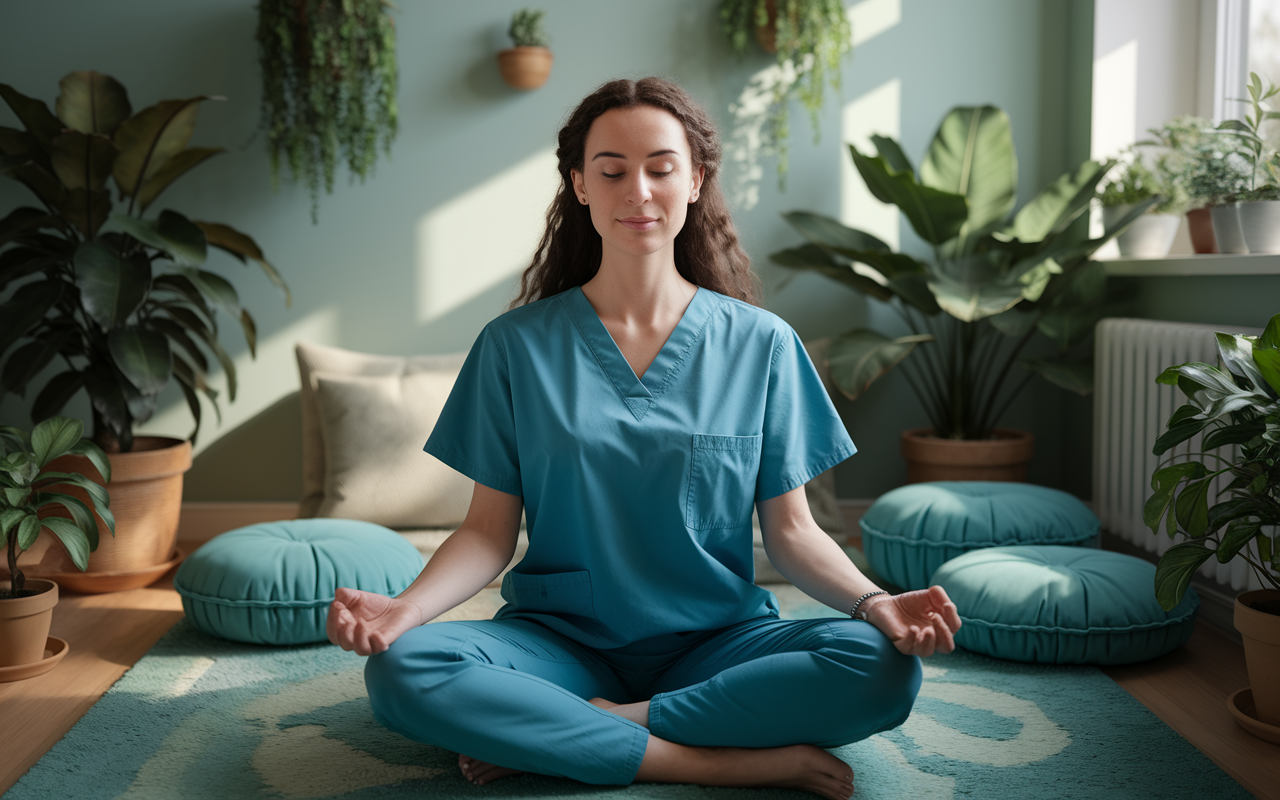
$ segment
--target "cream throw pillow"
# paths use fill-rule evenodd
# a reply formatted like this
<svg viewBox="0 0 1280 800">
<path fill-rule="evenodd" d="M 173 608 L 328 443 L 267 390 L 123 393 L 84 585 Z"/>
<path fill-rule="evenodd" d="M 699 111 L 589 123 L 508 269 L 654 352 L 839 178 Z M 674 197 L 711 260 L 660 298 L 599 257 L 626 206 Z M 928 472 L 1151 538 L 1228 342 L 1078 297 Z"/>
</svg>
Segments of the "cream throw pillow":
<svg viewBox="0 0 1280 800">
<path fill-rule="evenodd" d="M 316 516 L 366 520 L 392 528 L 443 528 L 457 525 L 466 517 L 474 482 L 422 451 L 458 375 L 453 370 L 413 372 L 400 376 L 343 376 L 315 373 L 315 389 L 326 462 L 324 497 Z"/>
</svg>

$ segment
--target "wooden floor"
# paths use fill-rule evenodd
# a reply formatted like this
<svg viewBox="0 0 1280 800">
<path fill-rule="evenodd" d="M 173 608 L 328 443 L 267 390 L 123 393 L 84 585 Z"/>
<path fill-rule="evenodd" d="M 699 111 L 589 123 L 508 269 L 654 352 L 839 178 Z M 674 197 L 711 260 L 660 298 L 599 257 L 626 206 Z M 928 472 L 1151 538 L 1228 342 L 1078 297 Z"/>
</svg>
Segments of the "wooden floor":
<svg viewBox="0 0 1280 800">
<path fill-rule="evenodd" d="M 64 595 L 55 611 L 52 634 L 71 642 L 71 651 L 51 673 L 24 681 L 0 684 L 0 794 L 6 790 L 73 726 L 83 713 L 182 616 L 180 599 L 171 587 L 171 575 L 149 588 L 104 595 Z M 1247 684 L 1242 648 L 1203 622 L 1187 646 L 1161 659 L 1143 664 L 1105 669 L 1106 673 L 1256 796 L 1268 800 L 1280 800 L 1280 745 L 1269 744 L 1243 731 L 1225 709 L 1228 694 Z"/>
</svg>

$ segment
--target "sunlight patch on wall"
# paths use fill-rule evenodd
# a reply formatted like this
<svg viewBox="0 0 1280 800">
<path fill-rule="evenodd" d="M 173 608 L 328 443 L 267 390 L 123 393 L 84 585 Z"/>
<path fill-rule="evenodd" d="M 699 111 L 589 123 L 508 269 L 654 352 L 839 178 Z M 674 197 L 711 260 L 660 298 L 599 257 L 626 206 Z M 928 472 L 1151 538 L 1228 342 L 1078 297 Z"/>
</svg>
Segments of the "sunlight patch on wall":
<svg viewBox="0 0 1280 800">
<path fill-rule="evenodd" d="M 901 23 L 901 0 L 862 0 L 848 8 L 845 13 L 852 27 L 852 43 L 855 48 Z"/>
<path fill-rule="evenodd" d="M 554 148 L 546 148 L 422 216 L 416 231 L 417 276 L 417 322 L 428 322 L 461 305 L 528 266 L 544 227 L 545 213 L 560 183 Z"/>
<path fill-rule="evenodd" d="M 228 402 L 225 378 L 220 368 L 209 374 L 209 382 L 219 393 L 222 422 L 220 426 L 210 403 L 202 397 L 203 417 L 194 454 L 198 455 L 213 442 L 300 387 L 294 348 L 299 340 L 335 345 L 339 340 L 339 309 L 332 306 L 318 309 L 272 335 L 257 339 L 257 359 L 251 359 L 247 349 L 234 359 L 237 377 L 237 396 L 234 402 Z M 190 433 L 194 423 L 187 405 L 180 395 L 175 394 L 176 400 L 161 406 L 149 421 L 135 429 L 138 434 L 183 437 Z M 239 326 L 225 325 L 226 341 L 239 334 Z"/>
<path fill-rule="evenodd" d="M 872 196 L 854 165 L 847 148 L 851 144 L 863 153 L 874 154 L 875 150 L 870 137 L 875 134 L 899 139 L 901 123 L 901 80 L 893 79 L 849 102 L 843 108 L 841 130 L 843 146 L 841 150 L 841 222 L 877 236 L 896 250 L 899 245 L 899 212 L 896 207 L 881 202 Z"/>
<path fill-rule="evenodd" d="M 1091 157 L 1096 160 L 1113 157 L 1137 139 L 1137 126 L 1138 40 L 1131 40 L 1094 61 L 1093 70 L 1092 126 L 1091 137 Z"/>
</svg>

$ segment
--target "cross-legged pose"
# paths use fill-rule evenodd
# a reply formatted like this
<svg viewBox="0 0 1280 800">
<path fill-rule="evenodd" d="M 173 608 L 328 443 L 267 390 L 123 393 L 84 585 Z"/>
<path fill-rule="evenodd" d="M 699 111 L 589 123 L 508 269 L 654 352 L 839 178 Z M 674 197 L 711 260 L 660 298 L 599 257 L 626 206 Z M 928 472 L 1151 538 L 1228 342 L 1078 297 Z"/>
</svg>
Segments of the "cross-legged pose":
<svg viewBox="0 0 1280 800">
<path fill-rule="evenodd" d="M 548 212 L 546 229 L 513 308 L 487 325 L 472 348 L 425 450 L 477 482 L 468 515 L 408 589 L 396 599 L 341 588 L 328 616 L 331 641 L 370 657 L 364 674 L 375 717 L 394 732 L 457 752 L 462 773 L 477 785 L 521 771 L 563 776 L 590 783 L 681 782 L 719 786 L 785 786 L 843 800 L 853 794 L 853 769 L 825 750 L 901 725 L 909 714 L 921 681 L 920 657 L 951 650 L 960 618 L 941 587 L 892 596 L 879 591 L 812 520 L 804 483 L 856 452 L 794 330 L 756 305 L 756 285 L 717 183 L 721 149 L 708 114 L 672 82 L 650 78 L 607 83 L 580 103 L 559 134 L 560 189 Z M 753 583 L 752 505 L 758 509 L 768 558 L 786 578 L 815 599 L 853 618 L 781 621 L 775 596 Z M 516 549 L 522 510 L 527 517 L 528 553 L 502 581 L 503 607 L 491 621 L 426 623 L 475 595 L 506 568 Z"/>
</svg>

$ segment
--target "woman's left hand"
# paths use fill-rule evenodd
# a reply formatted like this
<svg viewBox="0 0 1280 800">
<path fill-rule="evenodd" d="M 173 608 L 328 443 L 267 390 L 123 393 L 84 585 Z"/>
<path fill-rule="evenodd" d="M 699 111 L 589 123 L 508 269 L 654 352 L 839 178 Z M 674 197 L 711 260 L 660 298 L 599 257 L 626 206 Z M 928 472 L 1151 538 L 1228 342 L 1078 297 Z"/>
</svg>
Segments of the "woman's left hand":
<svg viewBox="0 0 1280 800">
<path fill-rule="evenodd" d="M 928 656 L 935 652 L 948 653 L 955 649 L 953 634 L 962 626 L 957 609 L 941 586 L 935 585 L 925 590 L 911 591 L 896 595 L 878 595 L 865 601 L 865 615 L 867 620 L 887 636 L 899 651 L 907 655 Z"/>
</svg>

